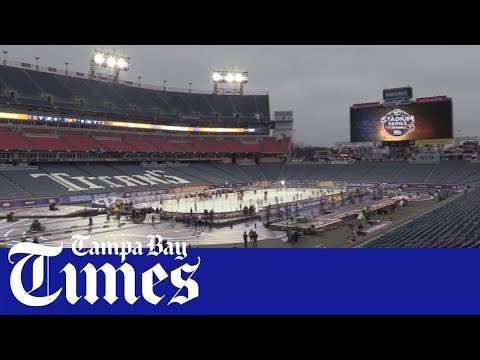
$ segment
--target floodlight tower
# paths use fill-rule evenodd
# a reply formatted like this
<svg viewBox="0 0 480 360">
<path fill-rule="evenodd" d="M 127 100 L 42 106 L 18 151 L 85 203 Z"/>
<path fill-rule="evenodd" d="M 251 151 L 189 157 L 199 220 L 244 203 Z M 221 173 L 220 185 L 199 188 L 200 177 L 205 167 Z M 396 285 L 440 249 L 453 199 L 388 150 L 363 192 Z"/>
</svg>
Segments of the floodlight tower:
<svg viewBox="0 0 480 360">
<path fill-rule="evenodd" d="M 219 89 L 218 85 L 222 83 L 233 84 L 239 84 L 240 88 L 240 95 L 243 95 L 244 91 L 244 86 L 248 81 L 248 72 L 241 72 L 227 71 L 221 70 L 223 71 L 213 71 L 212 78 L 214 86 L 214 94 L 218 94 L 222 92 Z"/>
<path fill-rule="evenodd" d="M 96 68 L 105 68 L 113 70 L 113 75 L 108 75 L 113 78 L 113 83 L 118 83 L 119 75 L 120 71 L 128 71 L 130 68 L 130 58 L 128 57 L 113 54 L 98 50 L 95 50 L 93 54 L 90 62 L 89 75 L 89 79 L 96 79 L 98 75 L 103 75 L 95 73 Z"/>
</svg>

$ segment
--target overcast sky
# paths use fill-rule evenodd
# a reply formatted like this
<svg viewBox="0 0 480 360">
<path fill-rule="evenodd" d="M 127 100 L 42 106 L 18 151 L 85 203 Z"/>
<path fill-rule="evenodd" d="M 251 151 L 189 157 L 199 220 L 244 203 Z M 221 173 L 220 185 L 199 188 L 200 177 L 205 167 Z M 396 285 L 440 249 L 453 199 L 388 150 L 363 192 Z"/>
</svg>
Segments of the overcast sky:
<svg viewBox="0 0 480 360">
<path fill-rule="evenodd" d="M 269 92 L 271 113 L 281 110 L 294 110 L 296 141 L 313 145 L 328 146 L 337 141 L 349 141 L 349 105 L 361 102 L 381 101 L 382 89 L 412 85 L 414 97 L 447 95 L 453 98 L 455 136 L 461 128 L 461 135 L 480 135 L 480 127 L 477 114 L 480 101 L 478 94 L 480 82 L 480 46 L 323 46 L 319 45 L 249 46 L 221 45 L 170 46 L 148 45 L 93 45 L 23 46 L 0 45 L 0 50 L 6 50 L 8 59 L 34 63 L 36 56 L 40 57 L 39 65 L 65 68 L 64 62 L 69 62 L 69 70 L 87 72 L 90 58 L 95 48 L 131 57 L 131 70 L 121 75 L 126 80 L 138 81 L 138 76 L 142 76 L 142 83 L 163 85 L 163 80 L 167 80 L 167 86 L 187 88 L 191 80 L 193 89 L 211 89 L 211 70 L 216 69 L 244 70 L 249 72 L 249 81 L 245 90 L 265 90 Z"/>
</svg>

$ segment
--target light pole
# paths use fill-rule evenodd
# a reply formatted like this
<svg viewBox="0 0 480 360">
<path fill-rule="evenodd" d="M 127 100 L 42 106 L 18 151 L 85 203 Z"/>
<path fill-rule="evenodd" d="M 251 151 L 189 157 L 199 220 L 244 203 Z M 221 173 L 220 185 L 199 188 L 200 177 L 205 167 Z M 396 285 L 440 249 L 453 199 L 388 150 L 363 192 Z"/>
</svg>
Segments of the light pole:
<svg viewBox="0 0 480 360">
<path fill-rule="evenodd" d="M 143 77 L 139 76 L 138 77 L 138 87 L 141 88 L 141 78 Z"/>
<path fill-rule="evenodd" d="M 166 82 L 168 81 L 164 80 L 163 81 L 164 85 L 164 89 L 162 90 L 166 91 Z"/>
<path fill-rule="evenodd" d="M 69 63 L 67 62 L 65 62 L 65 74 L 68 75 L 68 67 Z"/>
<path fill-rule="evenodd" d="M 36 71 L 38 71 L 38 61 L 40 58 L 39 57 L 35 57 L 36 65 Z"/>
</svg>

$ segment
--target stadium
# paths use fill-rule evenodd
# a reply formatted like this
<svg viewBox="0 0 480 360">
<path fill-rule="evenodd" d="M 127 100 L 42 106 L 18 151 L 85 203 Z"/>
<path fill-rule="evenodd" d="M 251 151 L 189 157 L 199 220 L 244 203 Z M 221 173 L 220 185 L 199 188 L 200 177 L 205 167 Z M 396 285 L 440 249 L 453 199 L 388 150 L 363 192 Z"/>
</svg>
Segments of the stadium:
<svg viewBox="0 0 480 360">
<path fill-rule="evenodd" d="M 19 242 L 33 241 L 48 245 L 69 244 L 73 234 L 89 235 L 92 241 L 147 241 L 147 235 L 160 233 L 165 240 L 184 241 L 194 247 L 408 247 L 480 247 L 480 220 L 477 209 L 480 198 L 476 185 L 480 182 L 480 164 L 477 160 L 478 137 L 453 137 L 453 99 L 446 96 L 413 98 L 413 88 L 384 89 L 382 102 L 355 104 L 350 107 L 350 142 L 338 143 L 332 148 L 318 148 L 312 156 L 300 156 L 301 150 L 293 144 L 294 120 L 292 111 L 271 111 L 269 92 L 247 92 L 248 73 L 219 70 L 212 73 L 213 89 L 201 91 L 168 87 L 121 80 L 119 75 L 130 67 L 129 58 L 95 51 L 88 72 L 83 73 L 4 59 L 0 66 L 0 246 L 10 247 Z"/>
</svg>

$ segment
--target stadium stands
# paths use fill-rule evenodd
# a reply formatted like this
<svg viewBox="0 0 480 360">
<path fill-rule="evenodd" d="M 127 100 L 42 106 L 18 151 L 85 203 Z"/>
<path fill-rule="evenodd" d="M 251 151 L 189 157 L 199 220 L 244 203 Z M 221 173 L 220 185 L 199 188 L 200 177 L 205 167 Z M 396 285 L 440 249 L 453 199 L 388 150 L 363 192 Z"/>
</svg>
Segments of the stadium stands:
<svg viewBox="0 0 480 360">
<path fill-rule="evenodd" d="M 480 183 L 480 166 L 476 163 L 466 163 L 462 160 L 448 160 L 453 163 L 449 165 L 440 163 L 414 164 L 404 161 L 368 162 L 348 165 L 338 164 L 326 164 L 270 163 L 245 165 L 197 163 L 185 164 L 172 164 L 160 166 L 142 166 L 138 163 L 86 163 L 78 162 L 73 165 L 61 163 L 40 163 L 36 169 L 3 170 L 0 166 L 0 176 L 11 181 L 8 186 L 12 191 L 2 192 L 4 196 L 3 200 L 15 198 L 20 195 L 24 197 L 60 195 L 95 192 L 100 191 L 95 187 L 91 188 L 79 179 L 67 179 L 84 190 L 73 191 L 62 185 L 44 176 L 35 179 L 30 174 L 41 174 L 64 173 L 71 177 L 76 177 L 80 176 L 93 178 L 92 183 L 108 190 L 111 186 L 106 182 L 97 178 L 101 176 L 113 177 L 118 176 L 144 175 L 149 169 L 160 169 L 168 176 L 174 176 L 188 181 L 193 185 L 221 184 L 238 182 L 294 180 L 303 181 L 348 181 L 355 182 L 359 181 L 396 183 L 398 179 L 406 179 L 401 182 L 431 183 L 433 178 L 435 183 L 476 185 Z M 131 186 L 124 182 L 117 182 L 119 188 L 139 190 L 153 188 L 179 186 L 168 182 L 157 185 L 147 184 L 135 184 Z M 450 169 L 458 169 L 459 175 L 455 177 L 450 173 Z M 85 135 L 78 135 L 78 137 L 94 141 Z M 40 139 L 53 141 L 49 138 L 39 137 L 34 141 Z M 77 135 L 64 135 L 64 137 L 73 137 L 77 139 Z M 24 139 L 21 135 L 6 133 Z M 31 147 L 38 146 L 34 142 Z M 6 132 L 0 131 L 0 136 Z M 441 174 L 451 174 L 446 177 Z"/>
<path fill-rule="evenodd" d="M 5 150 L 32 150 L 32 144 L 24 137 L 18 134 L 14 133 L 0 132 L 0 149 Z"/>
<path fill-rule="evenodd" d="M 434 183 L 442 181 L 455 173 L 457 173 L 463 169 L 467 164 L 467 161 L 460 160 L 456 161 L 443 160 L 438 163 L 428 177 L 427 176 L 426 182 L 430 182 Z"/>
<path fill-rule="evenodd" d="M 213 113 L 226 117 L 231 117 L 235 114 L 241 114 L 239 121 L 246 119 L 250 122 L 256 121 L 256 114 L 261 114 L 266 118 L 270 118 L 268 95 L 245 95 L 241 96 L 229 95 L 213 95 L 153 90 L 80 78 L 13 67 L 0 65 L 0 76 L 7 89 L 16 93 L 18 102 L 32 105 L 64 107 L 68 109 L 77 107 L 81 98 L 84 102 L 83 110 L 105 111 L 114 110 L 128 113 L 173 114 L 178 113 L 191 116 L 194 112 L 206 117 L 213 123 L 214 119 Z M 44 97 L 51 96 L 51 105 Z"/>
<path fill-rule="evenodd" d="M 251 179 L 259 181 L 266 181 L 267 179 L 261 169 L 258 165 L 244 165 L 238 167 L 245 172 Z"/>
<path fill-rule="evenodd" d="M 213 167 L 217 169 L 221 172 L 225 174 L 228 174 L 233 177 L 234 181 L 244 182 L 248 182 L 260 180 L 262 179 L 259 179 L 253 178 L 244 171 L 239 165 L 233 164 L 212 164 Z"/>
<path fill-rule="evenodd" d="M 119 121 L 156 123 L 196 127 L 205 126 L 250 127 L 270 122 L 269 95 L 223 95 L 191 93 L 161 90 L 157 90 L 63 75 L 55 72 L 46 72 L 12 66 L 0 65 L 0 103 L 7 103 L 32 112 L 32 106 L 39 110 L 45 110 L 44 114 L 40 113 L 38 121 L 46 120 L 41 116 L 50 116 L 49 122 L 61 112 L 62 116 L 80 119 L 105 115 Z M 247 139 L 242 132 L 236 137 L 219 133 L 217 138 L 214 131 L 199 137 L 192 137 L 193 133 L 178 139 L 173 138 L 168 131 L 155 134 L 150 130 L 142 129 L 142 133 L 136 134 L 130 129 L 115 131 L 84 129 L 75 130 L 67 128 L 57 127 L 57 123 L 44 123 L 52 126 L 36 126 L 29 122 L 24 124 L 15 123 L 11 126 L 14 130 L 5 129 L 0 131 L 0 148 L 7 150 L 32 151 L 55 151 L 72 152 L 85 151 L 121 153 L 133 152 L 175 154 L 205 154 L 205 156 L 215 156 L 219 154 L 254 154 L 265 153 L 271 156 L 286 155 L 290 146 L 290 138 L 278 140 L 272 137 L 261 137 L 267 132 L 260 125 L 258 135 Z M 59 127 L 69 125 L 58 122 Z"/>
<path fill-rule="evenodd" d="M 408 163 L 404 161 L 384 161 L 380 162 L 372 162 L 374 165 L 369 172 L 366 173 L 359 179 L 363 181 L 376 182 L 391 182 L 395 176 L 403 171 L 404 167 L 408 165 Z"/>
<path fill-rule="evenodd" d="M 272 181 L 278 180 L 281 173 L 284 165 L 280 163 L 275 163 L 273 164 L 260 164 L 259 166 L 261 170 L 267 179 L 267 180 Z"/>
<path fill-rule="evenodd" d="M 32 197 L 32 194 L 23 190 L 19 187 L 7 177 L 3 175 L 7 171 L 0 171 L 0 199 L 17 199 L 28 198 Z"/>
<path fill-rule="evenodd" d="M 227 154 L 234 153 L 261 153 L 262 140 L 258 140 L 255 144 L 250 143 L 244 144 L 237 138 L 230 138 L 226 140 L 219 138 L 182 138 L 178 139 L 157 135 L 150 133 L 140 134 L 121 132 L 90 132 L 60 128 L 56 130 L 52 128 L 23 126 L 25 127 L 0 127 L 0 148 L 13 150 L 58 151 L 85 151 L 98 150 L 112 152 L 154 152 L 177 153 L 223 153 Z"/>
<path fill-rule="evenodd" d="M 24 190 L 28 189 L 28 192 L 32 193 L 33 197 L 53 196 L 70 193 L 74 194 L 78 192 L 68 192 L 67 188 L 43 175 L 36 178 L 29 175 L 32 174 L 47 174 L 40 170 L 29 169 L 27 170 L 8 170 L 4 171 L 0 170 L 1 175 L 11 181 L 10 189 Z M 17 198 L 19 197 L 10 197 L 7 199 Z M 11 185 L 15 183 L 15 187 Z"/>
<path fill-rule="evenodd" d="M 57 136 L 52 135 L 50 136 L 28 136 L 28 140 L 31 144 L 31 149 L 34 150 L 61 151 L 67 151 L 71 150 L 71 146 L 61 138 Z"/>
<path fill-rule="evenodd" d="M 476 247 L 480 247 L 480 213 L 478 209 L 480 205 L 480 188 L 463 195 L 458 195 L 450 201 L 445 201 L 429 212 L 419 217 L 366 244 L 365 247 L 404 248 L 426 248 L 465 247 L 469 248 Z"/>
<path fill-rule="evenodd" d="M 391 180 L 397 182 L 423 182 L 429 174 L 433 169 L 436 163 L 408 163 L 402 171 L 402 172 L 398 174 Z"/>
</svg>

